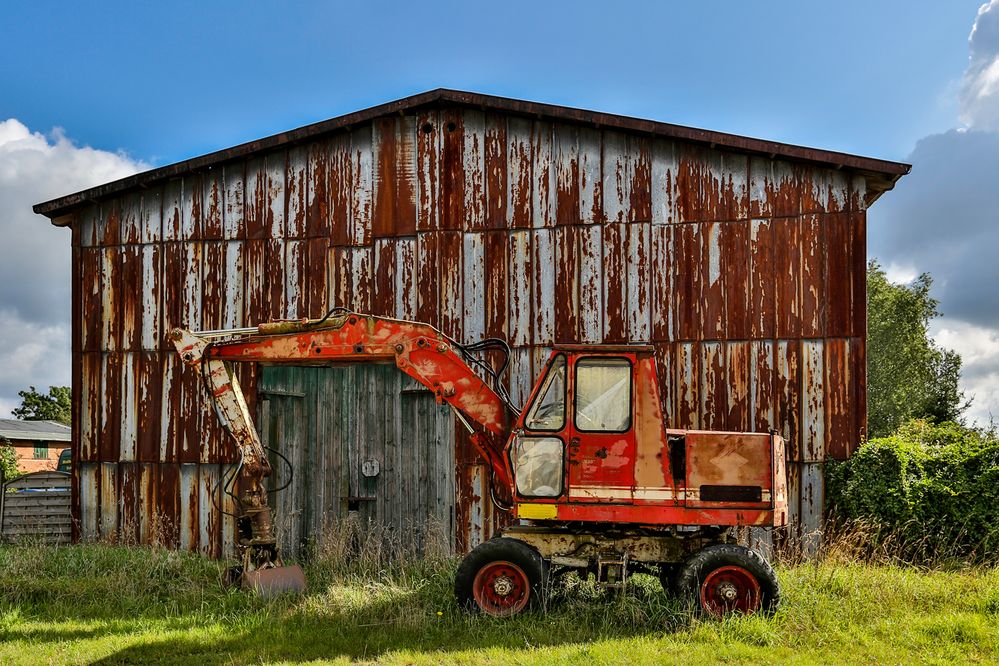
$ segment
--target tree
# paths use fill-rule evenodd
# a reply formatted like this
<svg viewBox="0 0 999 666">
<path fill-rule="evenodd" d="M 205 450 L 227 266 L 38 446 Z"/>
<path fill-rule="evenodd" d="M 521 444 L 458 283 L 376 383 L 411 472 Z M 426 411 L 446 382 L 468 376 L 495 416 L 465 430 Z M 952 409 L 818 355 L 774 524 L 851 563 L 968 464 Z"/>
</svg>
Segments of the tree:
<svg viewBox="0 0 999 666">
<path fill-rule="evenodd" d="M 44 394 L 37 391 L 34 386 L 30 386 L 28 391 L 23 390 L 18 393 L 22 400 L 21 406 L 14 409 L 12 413 L 16 418 L 26 420 L 47 420 L 56 421 L 67 425 L 71 424 L 71 393 L 69 387 L 50 386 L 48 394 Z"/>
<path fill-rule="evenodd" d="M 5 480 L 10 480 L 20 475 L 17 466 L 17 455 L 15 450 L 7 438 L 0 436 L 0 469 L 2 469 L 2 478 Z"/>
<path fill-rule="evenodd" d="M 956 352 L 939 347 L 928 335 L 930 320 L 940 315 L 937 302 L 930 294 L 933 278 L 925 272 L 908 284 L 895 284 L 888 280 L 886 273 L 875 259 L 868 266 L 868 429 L 870 438 L 887 436 L 903 423 L 914 418 L 925 418 L 938 423 L 948 421 L 959 422 L 970 403 L 959 389 L 961 358 Z"/>
</svg>

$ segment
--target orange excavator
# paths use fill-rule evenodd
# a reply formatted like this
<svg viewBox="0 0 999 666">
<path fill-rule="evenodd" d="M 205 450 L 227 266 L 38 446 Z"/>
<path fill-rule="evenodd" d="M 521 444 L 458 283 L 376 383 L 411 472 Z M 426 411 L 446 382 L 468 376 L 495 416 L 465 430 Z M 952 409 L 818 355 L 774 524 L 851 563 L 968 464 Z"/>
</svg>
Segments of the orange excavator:
<svg viewBox="0 0 999 666">
<path fill-rule="evenodd" d="M 240 461 L 226 489 L 238 483 L 237 512 L 239 566 L 232 570 L 232 582 L 265 594 L 305 589 L 301 568 L 282 565 L 265 483 L 272 470 L 230 363 L 244 362 L 298 365 L 391 361 L 450 407 L 491 469 L 491 500 L 517 519 L 498 536 L 481 544 L 465 556 L 456 573 L 455 594 L 461 607 L 504 617 L 541 604 L 555 577 L 572 570 L 593 575 L 600 584 L 621 589 L 632 572 L 658 573 L 665 589 L 706 614 L 772 612 L 779 600 L 779 588 L 772 567 L 761 555 L 736 543 L 735 527 L 779 527 L 787 524 L 785 442 L 777 433 L 712 432 L 674 429 L 665 420 L 653 347 L 646 345 L 555 345 L 522 411 L 511 402 L 502 380 L 510 349 L 505 341 L 493 338 L 464 346 L 427 324 L 357 313 L 337 308 L 320 319 L 269 322 L 250 328 L 195 332 L 175 328 L 170 336 L 184 362 L 200 370 L 218 416 L 238 447 Z M 495 366 L 482 359 L 486 350 L 500 360 Z"/>
</svg>

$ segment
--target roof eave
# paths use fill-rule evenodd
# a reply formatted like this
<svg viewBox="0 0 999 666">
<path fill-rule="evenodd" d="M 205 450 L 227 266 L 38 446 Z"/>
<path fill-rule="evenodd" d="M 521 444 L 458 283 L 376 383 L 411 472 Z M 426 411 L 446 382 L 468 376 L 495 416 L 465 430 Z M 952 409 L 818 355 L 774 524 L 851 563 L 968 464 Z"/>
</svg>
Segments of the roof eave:
<svg viewBox="0 0 999 666">
<path fill-rule="evenodd" d="M 899 177 L 908 173 L 912 166 L 907 164 L 690 127 L 582 109 L 441 88 L 414 95 L 190 159 L 143 172 L 75 193 L 37 204 L 32 208 L 35 213 L 47 216 L 55 226 L 70 226 L 73 220 L 72 212 L 77 208 L 135 188 L 146 187 L 187 173 L 208 170 L 217 165 L 257 153 L 298 143 L 380 117 L 440 103 L 449 103 L 536 117 L 607 127 L 689 141 L 746 153 L 782 158 L 834 168 L 849 168 L 864 173 L 868 181 L 868 205 L 893 186 Z"/>
</svg>

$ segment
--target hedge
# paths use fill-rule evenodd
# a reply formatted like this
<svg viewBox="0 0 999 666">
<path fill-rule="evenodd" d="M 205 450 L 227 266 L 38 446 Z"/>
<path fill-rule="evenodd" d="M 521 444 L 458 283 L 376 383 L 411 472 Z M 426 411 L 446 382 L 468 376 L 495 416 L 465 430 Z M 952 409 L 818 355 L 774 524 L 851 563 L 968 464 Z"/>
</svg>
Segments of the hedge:
<svg viewBox="0 0 999 666">
<path fill-rule="evenodd" d="M 904 556 L 916 559 L 934 559 L 947 556 L 993 561 L 999 558 L 999 440 L 993 430 L 970 429 L 954 423 L 933 424 L 920 419 L 902 425 L 892 436 L 865 442 L 848 461 L 829 462 L 826 466 L 826 507 L 833 519 L 864 522 L 877 527 L 879 536 L 895 538 Z"/>
</svg>

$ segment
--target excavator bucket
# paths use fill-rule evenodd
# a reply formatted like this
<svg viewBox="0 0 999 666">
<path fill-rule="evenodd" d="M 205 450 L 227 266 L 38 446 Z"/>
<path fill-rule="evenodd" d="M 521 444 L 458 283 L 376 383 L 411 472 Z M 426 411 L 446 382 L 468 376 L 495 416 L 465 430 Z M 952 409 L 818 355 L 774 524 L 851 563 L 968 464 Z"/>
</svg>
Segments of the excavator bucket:
<svg viewBox="0 0 999 666">
<path fill-rule="evenodd" d="M 305 591 L 306 585 L 304 573 L 298 565 L 261 568 L 242 575 L 241 586 L 244 590 L 252 591 L 265 598 L 270 598 L 290 593 L 299 594 Z"/>
</svg>

